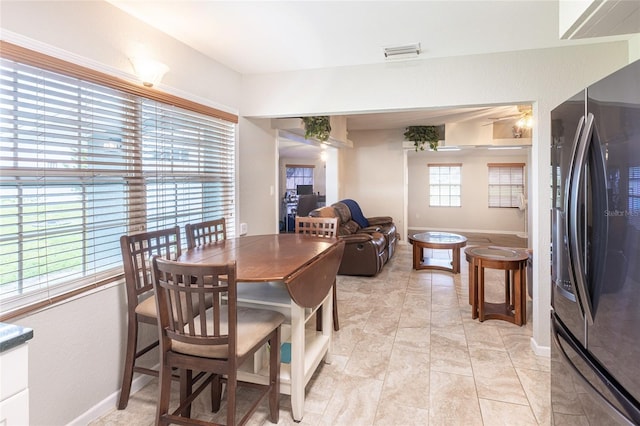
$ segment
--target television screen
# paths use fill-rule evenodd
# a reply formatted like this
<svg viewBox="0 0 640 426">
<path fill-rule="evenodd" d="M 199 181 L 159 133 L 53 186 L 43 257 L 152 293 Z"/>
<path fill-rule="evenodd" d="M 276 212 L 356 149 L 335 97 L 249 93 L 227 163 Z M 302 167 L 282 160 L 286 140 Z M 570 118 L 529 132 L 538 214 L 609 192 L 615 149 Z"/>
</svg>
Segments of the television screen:
<svg viewBox="0 0 640 426">
<path fill-rule="evenodd" d="M 297 185 L 296 191 L 297 193 L 297 195 L 308 195 L 313 194 L 313 185 Z"/>
</svg>

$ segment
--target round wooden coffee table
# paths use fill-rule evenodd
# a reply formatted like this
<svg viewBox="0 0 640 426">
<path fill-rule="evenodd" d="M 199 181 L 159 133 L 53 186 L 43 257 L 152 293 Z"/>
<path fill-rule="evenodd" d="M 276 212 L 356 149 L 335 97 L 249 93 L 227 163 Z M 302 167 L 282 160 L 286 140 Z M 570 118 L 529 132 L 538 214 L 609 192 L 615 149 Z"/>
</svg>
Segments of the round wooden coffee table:
<svg viewBox="0 0 640 426">
<path fill-rule="evenodd" d="M 422 269 L 435 269 L 449 271 L 455 273 L 460 273 L 460 249 L 465 246 L 467 241 L 466 237 L 456 234 L 445 232 L 430 232 L 417 233 L 409 236 L 409 240 L 413 246 L 413 268 L 417 270 Z M 424 248 L 452 250 L 452 260 L 424 257 L 423 252 Z"/>
</svg>

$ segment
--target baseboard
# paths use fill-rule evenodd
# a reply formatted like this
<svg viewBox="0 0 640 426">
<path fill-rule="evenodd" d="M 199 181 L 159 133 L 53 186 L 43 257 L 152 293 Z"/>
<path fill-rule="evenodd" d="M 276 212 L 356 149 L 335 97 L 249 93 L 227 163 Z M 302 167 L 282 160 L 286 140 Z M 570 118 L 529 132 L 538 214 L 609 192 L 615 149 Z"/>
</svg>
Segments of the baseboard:
<svg viewBox="0 0 640 426">
<path fill-rule="evenodd" d="M 545 357 L 550 358 L 551 353 L 550 352 L 550 346 L 542 346 L 538 345 L 534 338 L 532 337 L 530 341 L 530 344 L 532 349 L 536 355 Z"/>
<path fill-rule="evenodd" d="M 103 400 L 69 423 L 70 426 L 82 426 L 86 425 L 110 412 L 116 408 L 118 401 L 120 390 L 118 390 Z M 135 393 L 147 385 L 154 377 L 147 375 L 141 375 L 132 381 L 132 385 L 130 395 Z"/>
<path fill-rule="evenodd" d="M 523 238 L 522 231 L 513 231 L 497 230 L 475 229 L 444 228 L 435 229 L 432 227 L 418 227 L 410 226 L 406 229 L 409 229 L 419 231 L 437 231 L 457 233 L 477 233 L 496 234 L 513 235 L 518 237 Z"/>
</svg>

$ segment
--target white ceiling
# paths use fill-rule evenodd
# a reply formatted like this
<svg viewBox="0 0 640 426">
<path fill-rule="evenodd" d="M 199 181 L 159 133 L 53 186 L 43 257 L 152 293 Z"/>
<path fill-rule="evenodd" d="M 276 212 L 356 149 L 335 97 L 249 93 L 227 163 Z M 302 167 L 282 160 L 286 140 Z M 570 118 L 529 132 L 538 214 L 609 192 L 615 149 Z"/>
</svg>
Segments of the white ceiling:
<svg viewBox="0 0 640 426">
<path fill-rule="evenodd" d="M 379 63 L 384 62 L 383 47 L 420 42 L 422 47 L 422 59 L 555 47 L 590 42 L 594 40 L 559 40 L 558 17 L 558 0 L 464 1 L 301 1 L 107 0 L 112 4 L 234 70 L 244 74 L 264 73 Z"/>
<path fill-rule="evenodd" d="M 385 62 L 383 47 L 420 42 L 422 51 L 417 60 L 444 57 L 546 48 L 630 38 L 618 36 L 595 39 L 560 40 L 558 34 L 558 0 L 461 1 L 242 1 L 185 0 L 106 0 L 117 7 L 243 75 L 381 63 Z M 508 115 L 517 112 L 517 106 L 509 106 L 405 111 L 395 111 L 376 114 L 351 115 L 347 117 L 347 130 L 402 128 L 412 124 L 435 124 Z"/>
</svg>

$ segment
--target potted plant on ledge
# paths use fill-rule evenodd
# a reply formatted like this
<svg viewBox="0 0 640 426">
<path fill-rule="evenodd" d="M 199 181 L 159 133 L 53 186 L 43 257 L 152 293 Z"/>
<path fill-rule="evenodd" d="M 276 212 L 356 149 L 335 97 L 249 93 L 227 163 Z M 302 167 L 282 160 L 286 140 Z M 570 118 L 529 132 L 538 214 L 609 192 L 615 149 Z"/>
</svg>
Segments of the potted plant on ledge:
<svg viewBox="0 0 640 426">
<path fill-rule="evenodd" d="M 326 142 L 329 138 L 331 130 L 330 120 L 330 116 L 314 116 L 310 117 L 303 117 L 301 118 L 305 126 L 305 139 L 314 138 L 322 142 Z"/>
<path fill-rule="evenodd" d="M 408 126 L 404 134 L 405 139 L 414 143 L 415 149 L 416 151 L 425 149 L 425 143 L 429 142 L 429 148 L 434 151 L 437 151 L 439 137 L 438 126 Z"/>
</svg>

